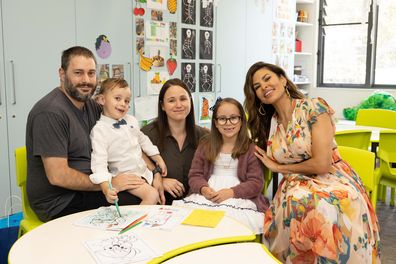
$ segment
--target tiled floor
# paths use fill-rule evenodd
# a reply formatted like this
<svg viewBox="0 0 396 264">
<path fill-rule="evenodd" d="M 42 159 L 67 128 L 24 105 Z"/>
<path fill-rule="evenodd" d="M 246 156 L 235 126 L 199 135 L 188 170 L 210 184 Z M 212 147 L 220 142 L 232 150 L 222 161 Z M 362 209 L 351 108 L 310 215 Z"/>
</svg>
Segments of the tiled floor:
<svg viewBox="0 0 396 264">
<path fill-rule="evenodd" d="M 378 201 L 376 210 L 380 226 L 381 252 L 381 260 L 382 264 L 387 264 L 396 263 L 396 251 L 395 247 L 396 243 L 396 207 L 389 206 L 389 202 L 386 204 Z"/>
</svg>

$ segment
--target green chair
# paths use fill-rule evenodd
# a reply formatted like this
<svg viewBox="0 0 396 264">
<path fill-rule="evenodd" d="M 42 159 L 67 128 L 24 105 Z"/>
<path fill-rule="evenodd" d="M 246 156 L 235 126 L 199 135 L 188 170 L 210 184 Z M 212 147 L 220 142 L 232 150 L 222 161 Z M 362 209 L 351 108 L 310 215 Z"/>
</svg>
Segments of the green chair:
<svg viewBox="0 0 396 264">
<path fill-rule="evenodd" d="M 379 196 L 382 201 L 385 202 L 386 196 L 386 190 L 387 186 L 391 187 L 391 192 L 390 205 L 393 206 L 395 205 L 395 201 L 396 175 L 396 130 L 384 130 L 380 132 L 379 145 L 379 149 L 377 153 L 377 158 L 378 156 L 380 162 L 379 167 L 375 170 L 378 174 L 379 184 L 380 184 L 379 191 Z"/>
<path fill-rule="evenodd" d="M 20 226 L 18 236 L 19 237 L 38 226 L 42 224 L 43 222 L 39 220 L 39 219 L 34 212 L 30 207 L 27 197 L 26 188 L 27 168 L 26 147 L 21 147 L 16 149 L 15 150 L 16 176 L 17 180 L 17 184 L 21 189 L 22 202 L 23 218 L 20 223 Z"/>
<path fill-rule="evenodd" d="M 371 131 L 369 130 L 345 130 L 343 131 L 336 131 L 335 135 L 335 139 L 337 143 L 338 146 L 345 146 L 352 147 L 365 150 L 368 150 L 371 144 Z"/>
<path fill-rule="evenodd" d="M 271 172 L 268 168 L 264 167 L 264 182 L 263 195 L 266 195 L 267 194 L 267 190 L 270 183 L 272 179 L 272 170 Z M 275 195 L 274 193 L 273 196 Z"/>
<path fill-rule="evenodd" d="M 396 129 L 396 111 L 389 110 L 383 109 L 360 109 L 357 114 L 356 119 L 356 125 L 369 126 L 381 127 L 386 128 Z"/>
<path fill-rule="evenodd" d="M 375 172 L 375 154 L 369 151 L 345 146 L 338 146 L 338 150 L 343 160 L 345 160 L 355 171 L 361 179 L 367 191 L 370 195 L 370 200 L 375 211 L 376 205 L 378 190 L 378 183 Z"/>
</svg>

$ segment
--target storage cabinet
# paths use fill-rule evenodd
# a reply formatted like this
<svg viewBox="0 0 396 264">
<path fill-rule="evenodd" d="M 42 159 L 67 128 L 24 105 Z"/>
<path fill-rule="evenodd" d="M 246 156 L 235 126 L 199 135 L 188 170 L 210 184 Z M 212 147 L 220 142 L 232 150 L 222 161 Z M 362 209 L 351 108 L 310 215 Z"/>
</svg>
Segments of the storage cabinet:
<svg viewBox="0 0 396 264">
<path fill-rule="evenodd" d="M 2 0 L 1 4 L 3 31 L 1 41 L 4 45 L 0 50 L 5 52 L 1 58 L 0 65 L 2 77 L 0 85 L 1 95 L 0 118 L 1 150 L 1 161 L 0 173 L 1 177 L 0 192 L 0 215 L 4 214 L 5 199 L 10 195 L 19 195 L 19 189 L 16 184 L 14 150 L 16 148 L 25 145 L 25 133 L 27 116 L 34 103 L 40 98 L 54 88 L 59 85 L 58 70 L 60 66 L 60 59 L 61 51 L 75 43 L 75 10 L 74 1 L 64 0 L 37 0 L 33 1 L 15 0 Z M 15 202 L 13 205 L 14 211 L 21 211 Z"/>
<path fill-rule="evenodd" d="M 315 66 L 314 61 L 316 46 L 316 39 L 315 35 L 316 29 L 316 25 L 315 20 L 317 16 L 316 13 L 316 5 L 315 0 L 296 0 L 296 17 L 297 21 L 295 23 L 296 45 L 294 63 L 295 70 L 294 71 L 293 81 L 305 95 L 309 96 L 310 87 L 312 87 L 315 78 L 314 73 Z M 298 45 L 302 45 L 299 50 Z"/>
</svg>

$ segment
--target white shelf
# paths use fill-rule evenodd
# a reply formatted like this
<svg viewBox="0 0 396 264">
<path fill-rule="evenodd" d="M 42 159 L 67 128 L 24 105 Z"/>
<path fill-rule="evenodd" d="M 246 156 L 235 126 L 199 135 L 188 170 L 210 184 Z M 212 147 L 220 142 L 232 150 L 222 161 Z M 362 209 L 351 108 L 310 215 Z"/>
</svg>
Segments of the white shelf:
<svg viewBox="0 0 396 264">
<path fill-rule="evenodd" d="M 314 0 L 296 0 L 296 4 L 313 4 L 314 2 Z"/>
<path fill-rule="evenodd" d="M 298 56 L 310 56 L 313 54 L 310 52 L 295 52 L 295 55 Z"/>
<path fill-rule="evenodd" d="M 307 85 L 312 83 L 308 81 L 304 82 L 294 82 L 294 84 L 299 85 Z"/>
<path fill-rule="evenodd" d="M 311 27 L 314 25 L 312 23 L 302 22 L 297 21 L 296 24 L 296 26 L 301 27 Z"/>
</svg>

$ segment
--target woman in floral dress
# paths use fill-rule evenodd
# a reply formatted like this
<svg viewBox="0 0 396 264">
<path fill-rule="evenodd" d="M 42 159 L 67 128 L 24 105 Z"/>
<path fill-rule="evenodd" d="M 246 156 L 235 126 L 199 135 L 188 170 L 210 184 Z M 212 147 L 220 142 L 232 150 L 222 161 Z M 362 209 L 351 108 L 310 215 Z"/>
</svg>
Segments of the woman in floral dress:
<svg viewBox="0 0 396 264">
<path fill-rule="evenodd" d="M 256 155 L 271 171 L 284 175 L 270 208 L 266 211 L 263 235 L 268 242 L 270 251 L 284 263 L 380 263 L 379 244 L 379 229 L 378 220 L 360 179 L 351 167 L 340 158 L 334 138 L 335 127 L 332 118 L 334 112 L 322 98 L 306 99 L 288 78 L 283 70 L 275 65 L 259 62 L 251 66 L 247 74 L 244 88 L 246 109 L 249 117 L 248 124 L 253 139 L 258 145 Z"/>
</svg>

